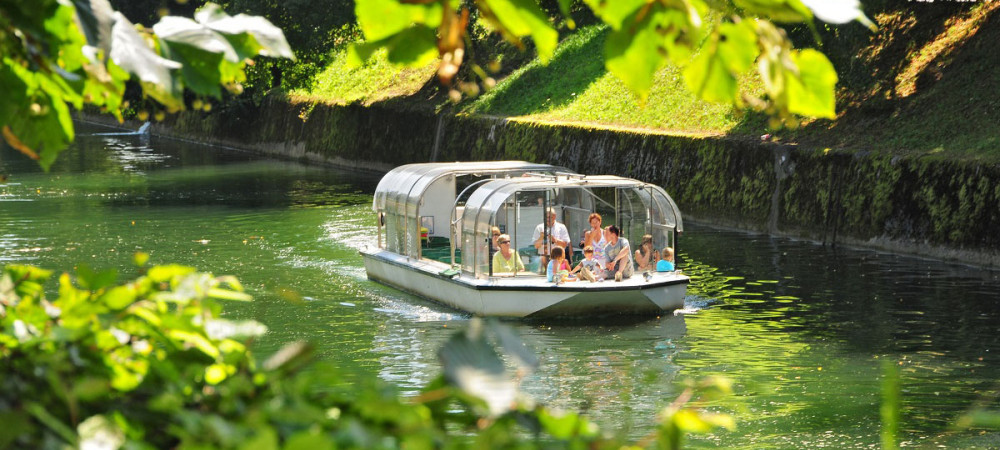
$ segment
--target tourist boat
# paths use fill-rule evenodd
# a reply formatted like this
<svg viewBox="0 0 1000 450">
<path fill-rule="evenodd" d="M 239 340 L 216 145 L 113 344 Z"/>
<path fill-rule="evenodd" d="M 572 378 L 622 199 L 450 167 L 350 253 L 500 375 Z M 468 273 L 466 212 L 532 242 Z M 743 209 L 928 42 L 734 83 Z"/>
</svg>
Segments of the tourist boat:
<svg viewBox="0 0 1000 450">
<path fill-rule="evenodd" d="M 376 188 L 373 205 L 378 225 L 377 243 L 361 249 L 368 278 L 475 315 L 509 317 L 586 316 L 616 314 L 658 314 L 683 307 L 689 278 L 679 271 L 638 273 L 622 281 L 585 281 L 554 283 L 539 273 L 540 259 L 531 237 L 549 207 L 556 212 L 558 221 L 566 225 L 571 237 L 571 264 L 583 257 L 580 245 L 591 213 L 600 213 L 604 226 L 616 224 L 635 250 L 643 235 L 652 234 L 655 248 L 677 247 L 677 238 L 682 229 L 681 215 L 675 203 L 661 187 L 624 177 L 582 175 L 557 166 L 514 161 L 409 164 L 395 168 L 384 176 Z M 509 236 L 526 269 L 512 273 L 494 273 L 492 265 L 493 248 L 491 231 L 494 226 Z"/>
</svg>

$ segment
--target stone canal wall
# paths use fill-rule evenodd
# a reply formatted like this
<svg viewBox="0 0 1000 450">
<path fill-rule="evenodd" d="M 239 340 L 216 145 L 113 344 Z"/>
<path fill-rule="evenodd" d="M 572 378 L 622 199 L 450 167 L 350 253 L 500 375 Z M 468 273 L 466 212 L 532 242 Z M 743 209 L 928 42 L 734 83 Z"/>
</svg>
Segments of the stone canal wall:
<svg viewBox="0 0 1000 450">
<path fill-rule="evenodd" d="M 583 173 L 617 174 L 659 184 L 673 196 L 686 218 L 758 232 L 956 260 L 978 265 L 1000 266 L 1000 165 L 926 157 L 897 157 L 859 152 L 827 151 L 722 137 L 687 136 L 644 131 L 604 129 L 586 126 L 402 110 L 383 106 L 335 106 L 270 98 L 254 109 L 182 113 L 153 128 L 157 134 L 246 149 L 265 154 L 382 172 L 404 163 L 434 161 L 518 159 L 561 165 Z"/>
</svg>

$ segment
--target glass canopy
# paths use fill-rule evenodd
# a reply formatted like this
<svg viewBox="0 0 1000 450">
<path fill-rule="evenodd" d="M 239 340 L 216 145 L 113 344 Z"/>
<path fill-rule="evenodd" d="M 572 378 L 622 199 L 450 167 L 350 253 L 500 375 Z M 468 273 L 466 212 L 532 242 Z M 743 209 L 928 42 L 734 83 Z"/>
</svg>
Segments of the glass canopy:
<svg viewBox="0 0 1000 450">
<path fill-rule="evenodd" d="M 519 161 L 492 161 L 486 162 L 417 163 L 400 166 L 387 173 L 378 184 L 373 201 L 373 209 L 379 216 L 379 247 L 414 258 L 420 258 L 422 252 L 421 243 L 428 244 L 433 237 L 451 239 L 451 222 L 456 208 L 461 208 L 459 197 L 466 188 L 497 177 L 521 176 L 527 173 L 551 174 L 572 172 L 562 167 Z"/>
<path fill-rule="evenodd" d="M 566 225 L 571 240 L 568 249 L 571 261 L 580 258 L 584 231 L 590 228 L 589 218 L 596 213 L 602 217 L 603 226 L 617 225 L 634 252 L 646 234 L 652 238 L 654 248 L 675 247 L 678 234 L 683 228 L 680 212 L 672 198 L 659 186 L 623 177 L 578 175 L 560 167 L 516 161 L 413 164 L 397 167 L 379 182 L 372 207 L 379 217 L 379 247 L 415 259 L 432 259 L 461 268 L 464 273 L 481 278 L 497 276 L 537 276 L 540 257 L 533 241 L 548 208 L 556 213 L 557 221 Z M 492 259 L 497 250 L 493 238 L 495 231 L 509 235 L 512 247 L 524 264 L 524 269 L 515 269 L 514 273 L 494 273 Z"/>
</svg>

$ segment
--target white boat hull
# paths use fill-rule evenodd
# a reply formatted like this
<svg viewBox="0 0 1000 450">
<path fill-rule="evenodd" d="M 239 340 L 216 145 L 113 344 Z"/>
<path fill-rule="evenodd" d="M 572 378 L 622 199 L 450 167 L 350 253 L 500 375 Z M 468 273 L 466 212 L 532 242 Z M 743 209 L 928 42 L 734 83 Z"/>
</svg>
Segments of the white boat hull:
<svg viewBox="0 0 1000 450">
<path fill-rule="evenodd" d="M 439 262 L 428 260 L 416 260 L 383 250 L 361 250 L 368 278 L 478 316 L 521 317 L 566 316 L 658 314 L 683 307 L 689 277 L 675 273 L 653 273 L 649 282 L 640 274 L 622 282 L 606 281 L 594 283 L 585 281 L 557 284 L 546 281 L 544 277 L 504 277 L 477 279 L 464 274 L 451 277 L 440 274 L 450 266 Z"/>
</svg>

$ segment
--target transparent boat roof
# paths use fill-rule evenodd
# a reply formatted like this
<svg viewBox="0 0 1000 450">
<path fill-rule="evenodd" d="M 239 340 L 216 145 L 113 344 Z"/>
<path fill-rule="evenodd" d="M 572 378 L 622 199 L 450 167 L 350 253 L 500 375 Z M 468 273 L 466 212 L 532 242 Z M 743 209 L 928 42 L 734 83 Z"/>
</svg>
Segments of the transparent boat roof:
<svg viewBox="0 0 1000 450">
<path fill-rule="evenodd" d="M 465 175 L 519 175 L 530 172 L 553 173 L 574 173 L 568 169 L 557 166 L 519 161 L 488 161 L 481 162 L 416 163 L 400 166 L 387 173 L 378 184 L 373 201 L 373 208 L 376 212 L 388 209 L 404 215 L 412 215 L 428 187 L 441 177 Z"/>
<path fill-rule="evenodd" d="M 683 231 L 681 214 L 673 199 L 659 186 L 627 178 L 605 175 L 592 176 L 580 175 L 560 175 L 556 176 L 533 176 L 492 180 L 482 185 L 470 196 L 465 205 L 463 227 L 475 228 L 477 224 L 489 224 L 491 220 L 517 192 L 540 191 L 552 189 L 575 189 L 612 188 L 633 190 L 643 198 L 643 202 L 667 225 Z"/>
</svg>

